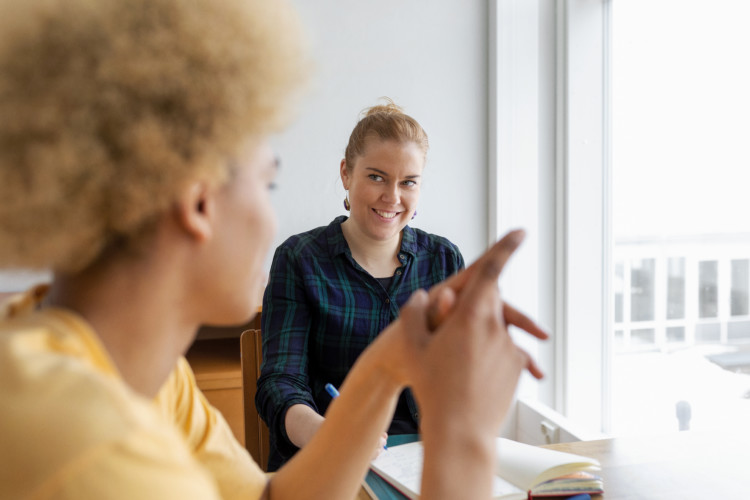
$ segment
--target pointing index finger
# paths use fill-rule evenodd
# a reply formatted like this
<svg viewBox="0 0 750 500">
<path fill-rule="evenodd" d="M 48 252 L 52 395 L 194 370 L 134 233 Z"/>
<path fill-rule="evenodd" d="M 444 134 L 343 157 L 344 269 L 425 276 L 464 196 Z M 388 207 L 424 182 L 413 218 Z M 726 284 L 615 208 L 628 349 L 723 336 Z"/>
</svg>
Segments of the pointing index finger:
<svg viewBox="0 0 750 500">
<path fill-rule="evenodd" d="M 478 261 L 478 271 L 482 278 L 496 282 L 510 257 L 518 247 L 525 237 L 525 230 L 519 229 L 508 233 L 500 240 L 493 245 Z"/>
<path fill-rule="evenodd" d="M 496 309 L 496 313 L 499 317 L 501 313 L 500 303 L 495 301 L 499 298 L 498 279 L 507 262 L 522 241 L 525 235 L 524 230 L 517 230 L 509 233 L 496 243 L 475 263 L 476 267 L 466 283 L 464 289 L 460 295 L 459 300 L 464 303 L 479 305 L 480 302 Z M 492 289 L 491 295 L 487 294 Z M 487 301 L 492 300 L 492 305 Z"/>
<path fill-rule="evenodd" d="M 428 313 L 429 330 L 433 331 L 437 328 L 449 312 L 450 308 L 441 307 L 440 297 L 449 287 L 455 295 L 460 295 L 467 284 L 475 280 L 474 275 L 478 274 L 495 284 L 507 261 L 525 237 L 525 230 L 516 230 L 510 232 L 497 242 L 478 259 L 467 268 L 455 275 L 449 278 L 444 282 L 433 287 L 430 291 L 431 304 Z"/>
</svg>

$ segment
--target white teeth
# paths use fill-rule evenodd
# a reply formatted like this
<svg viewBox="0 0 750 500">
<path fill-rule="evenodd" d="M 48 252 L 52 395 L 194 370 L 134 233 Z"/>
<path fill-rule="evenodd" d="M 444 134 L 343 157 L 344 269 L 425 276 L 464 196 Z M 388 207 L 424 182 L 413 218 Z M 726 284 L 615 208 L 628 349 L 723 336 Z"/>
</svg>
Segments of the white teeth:
<svg viewBox="0 0 750 500">
<path fill-rule="evenodd" d="M 374 211 L 380 216 L 384 218 L 390 219 L 395 217 L 397 214 L 397 212 L 385 212 L 377 210 Z"/>
</svg>

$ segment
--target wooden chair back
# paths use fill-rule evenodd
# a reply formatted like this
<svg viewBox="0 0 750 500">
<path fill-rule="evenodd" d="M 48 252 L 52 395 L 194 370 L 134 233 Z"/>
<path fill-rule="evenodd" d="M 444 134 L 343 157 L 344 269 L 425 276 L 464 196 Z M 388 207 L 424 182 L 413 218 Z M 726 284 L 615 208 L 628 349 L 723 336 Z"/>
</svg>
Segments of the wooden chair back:
<svg viewBox="0 0 750 500">
<path fill-rule="evenodd" d="M 241 349 L 241 359 L 243 386 L 243 396 L 245 431 L 245 445 L 247 450 L 264 471 L 266 471 L 269 452 L 269 432 L 267 426 L 258 413 L 255 405 L 256 383 L 260 373 L 262 358 L 262 348 L 261 331 L 257 329 L 244 330 L 240 337 Z"/>
</svg>

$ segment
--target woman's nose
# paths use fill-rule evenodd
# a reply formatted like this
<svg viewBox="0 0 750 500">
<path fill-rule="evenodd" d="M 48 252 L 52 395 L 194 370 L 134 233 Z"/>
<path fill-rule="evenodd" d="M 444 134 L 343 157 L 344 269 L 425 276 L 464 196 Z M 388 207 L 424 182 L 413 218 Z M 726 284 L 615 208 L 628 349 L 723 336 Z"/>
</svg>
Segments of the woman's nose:
<svg viewBox="0 0 750 500">
<path fill-rule="evenodd" d="M 398 186 L 394 184 L 385 186 L 382 196 L 382 199 L 388 203 L 397 204 L 400 199 L 400 190 Z"/>
</svg>

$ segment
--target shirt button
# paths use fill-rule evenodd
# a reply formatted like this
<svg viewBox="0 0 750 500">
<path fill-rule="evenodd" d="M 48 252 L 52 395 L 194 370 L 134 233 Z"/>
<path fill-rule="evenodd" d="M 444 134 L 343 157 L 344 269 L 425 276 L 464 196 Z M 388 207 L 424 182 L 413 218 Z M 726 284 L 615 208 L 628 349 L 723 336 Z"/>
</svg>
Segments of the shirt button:
<svg viewBox="0 0 750 500">
<path fill-rule="evenodd" d="M 399 270 L 397 270 L 396 273 L 396 275 L 401 275 L 401 271 Z"/>
<path fill-rule="evenodd" d="M 399 257 L 399 260 L 403 261 L 405 258 L 404 254 L 399 254 L 398 259 Z"/>
<path fill-rule="evenodd" d="M 390 303 L 390 299 L 386 299 L 385 301 L 387 305 L 388 304 Z"/>
</svg>

